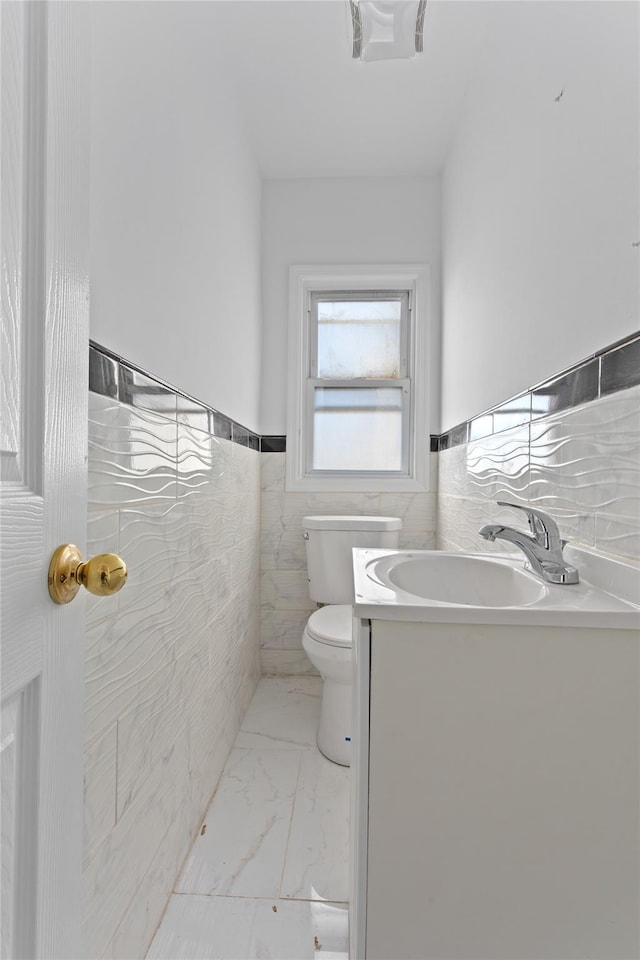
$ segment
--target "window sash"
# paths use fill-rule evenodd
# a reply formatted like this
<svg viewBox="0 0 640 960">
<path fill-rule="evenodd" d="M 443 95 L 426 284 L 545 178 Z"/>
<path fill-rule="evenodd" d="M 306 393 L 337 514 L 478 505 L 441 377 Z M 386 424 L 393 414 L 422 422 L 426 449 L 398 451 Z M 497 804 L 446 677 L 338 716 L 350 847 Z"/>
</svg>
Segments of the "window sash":
<svg viewBox="0 0 640 960">
<path fill-rule="evenodd" d="M 322 478 L 358 476 L 373 478 L 392 478 L 409 477 L 412 453 L 411 444 L 412 400 L 411 382 L 409 378 L 356 378 L 342 379 L 312 378 L 307 379 L 305 429 L 305 477 Z M 357 390 L 381 388 L 388 389 L 398 388 L 401 394 L 402 453 L 400 469 L 384 471 L 372 470 L 319 470 L 313 468 L 314 442 L 314 393 L 317 388 L 333 388 L 344 390 Z"/>
<path fill-rule="evenodd" d="M 314 291 L 309 294 L 309 377 L 317 379 L 318 369 L 318 304 L 323 302 L 342 301 L 340 302 L 375 300 L 381 301 L 386 300 L 399 301 L 401 305 L 399 378 L 407 378 L 409 369 L 409 340 L 410 291 L 397 290 L 382 290 Z M 398 378 L 386 378 L 388 382 Z"/>
</svg>

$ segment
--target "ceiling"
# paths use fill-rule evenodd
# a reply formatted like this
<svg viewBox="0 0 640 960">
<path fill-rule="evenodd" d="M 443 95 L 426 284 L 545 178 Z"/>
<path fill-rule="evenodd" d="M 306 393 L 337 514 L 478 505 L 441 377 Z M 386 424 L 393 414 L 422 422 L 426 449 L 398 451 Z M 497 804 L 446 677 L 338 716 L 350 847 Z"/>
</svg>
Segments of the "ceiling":
<svg viewBox="0 0 640 960">
<path fill-rule="evenodd" d="M 492 3 L 479 0 L 427 0 L 423 53 L 410 60 L 363 63 L 351 58 L 349 17 L 347 0 L 216 0 L 206 12 L 216 29 L 218 51 L 239 98 L 262 175 L 268 178 L 416 175 L 432 174 L 441 171 L 485 32 Z"/>
</svg>

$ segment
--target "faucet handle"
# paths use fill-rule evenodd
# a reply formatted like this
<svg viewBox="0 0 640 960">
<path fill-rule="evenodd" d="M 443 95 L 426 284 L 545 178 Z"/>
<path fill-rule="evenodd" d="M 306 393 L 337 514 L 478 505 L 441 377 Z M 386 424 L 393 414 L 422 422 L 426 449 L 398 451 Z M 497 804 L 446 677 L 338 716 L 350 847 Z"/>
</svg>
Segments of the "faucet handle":
<svg viewBox="0 0 640 960">
<path fill-rule="evenodd" d="M 532 533 L 537 542 L 544 546 L 547 549 L 558 549 L 562 550 L 568 541 L 562 540 L 560 537 L 559 529 L 555 521 L 550 516 L 543 512 L 531 507 L 503 501 L 498 501 L 496 505 L 509 507 L 522 511 L 527 514 L 528 523 Z"/>
</svg>

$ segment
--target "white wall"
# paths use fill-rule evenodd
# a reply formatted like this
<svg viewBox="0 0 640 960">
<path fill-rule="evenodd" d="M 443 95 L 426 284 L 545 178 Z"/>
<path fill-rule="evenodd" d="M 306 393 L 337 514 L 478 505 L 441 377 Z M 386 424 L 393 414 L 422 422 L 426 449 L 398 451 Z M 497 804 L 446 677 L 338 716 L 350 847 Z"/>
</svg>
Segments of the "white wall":
<svg viewBox="0 0 640 960">
<path fill-rule="evenodd" d="M 632 244 L 639 240 L 639 8 L 636 3 L 603 2 L 495 3 L 484 49 L 443 176 L 443 356 L 442 427 L 446 429 L 515 394 L 638 328 L 639 249 Z"/>
<path fill-rule="evenodd" d="M 356 178 L 273 180 L 263 182 L 263 222 L 262 233 L 263 255 L 263 332 L 261 433 L 281 435 L 286 432 L 288 293 L 288 271 L 291 264 L 315 264 L 427 262 L 432 266 L 432 322 L 431 405 L 432 431 L 438 426 L 440 273 L 440 178 L 409 178 Z"/>
<path fill-rule="evenodd" d="M 91 338 L 254 430 L 258 428 L 260 361 L 260 177 L 231 92 L 218 62 L 217 45 L 224 42 L 215 27 L 215 3 L 93 2 L 92 7 L 92 163 Z"/>
</svg>

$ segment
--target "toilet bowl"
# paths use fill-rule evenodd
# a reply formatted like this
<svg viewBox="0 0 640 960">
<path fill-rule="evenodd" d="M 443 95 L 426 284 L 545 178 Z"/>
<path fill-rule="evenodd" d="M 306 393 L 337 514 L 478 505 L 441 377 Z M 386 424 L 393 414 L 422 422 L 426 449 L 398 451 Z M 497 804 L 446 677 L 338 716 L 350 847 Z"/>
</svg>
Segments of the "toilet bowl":
<svg viewBox="0 0 640 960">
<path fill-rule="evenodd" d="M 303 523 L 310 597 L 325 605 L 311 615 L 305 627 L 302 643 L 308 657 L 323 678 L 323 691 L 317 741 L 320 751 L 329 759 L 341 765 L 350 765 L 353 664 L 352 651 L 352 605 L 354 598 L 352 560 L 352 547 L 397 548 L 402 521 L 396 517 L 342 516 L 305 516 Z"/>
<path fill-rule="evenodd" d="M 317 733 L 318 748 L 329 759 L 341 765 L 350 765 L 351 701 L 353 662 L 352 657 L 352 607 L 348 605 L 332 605 L 320 609 L 311 615 L 304 630 L 302 641 L 305 652 L 323 678 L 323 689 L 320 720 Z"/>
</svg>

